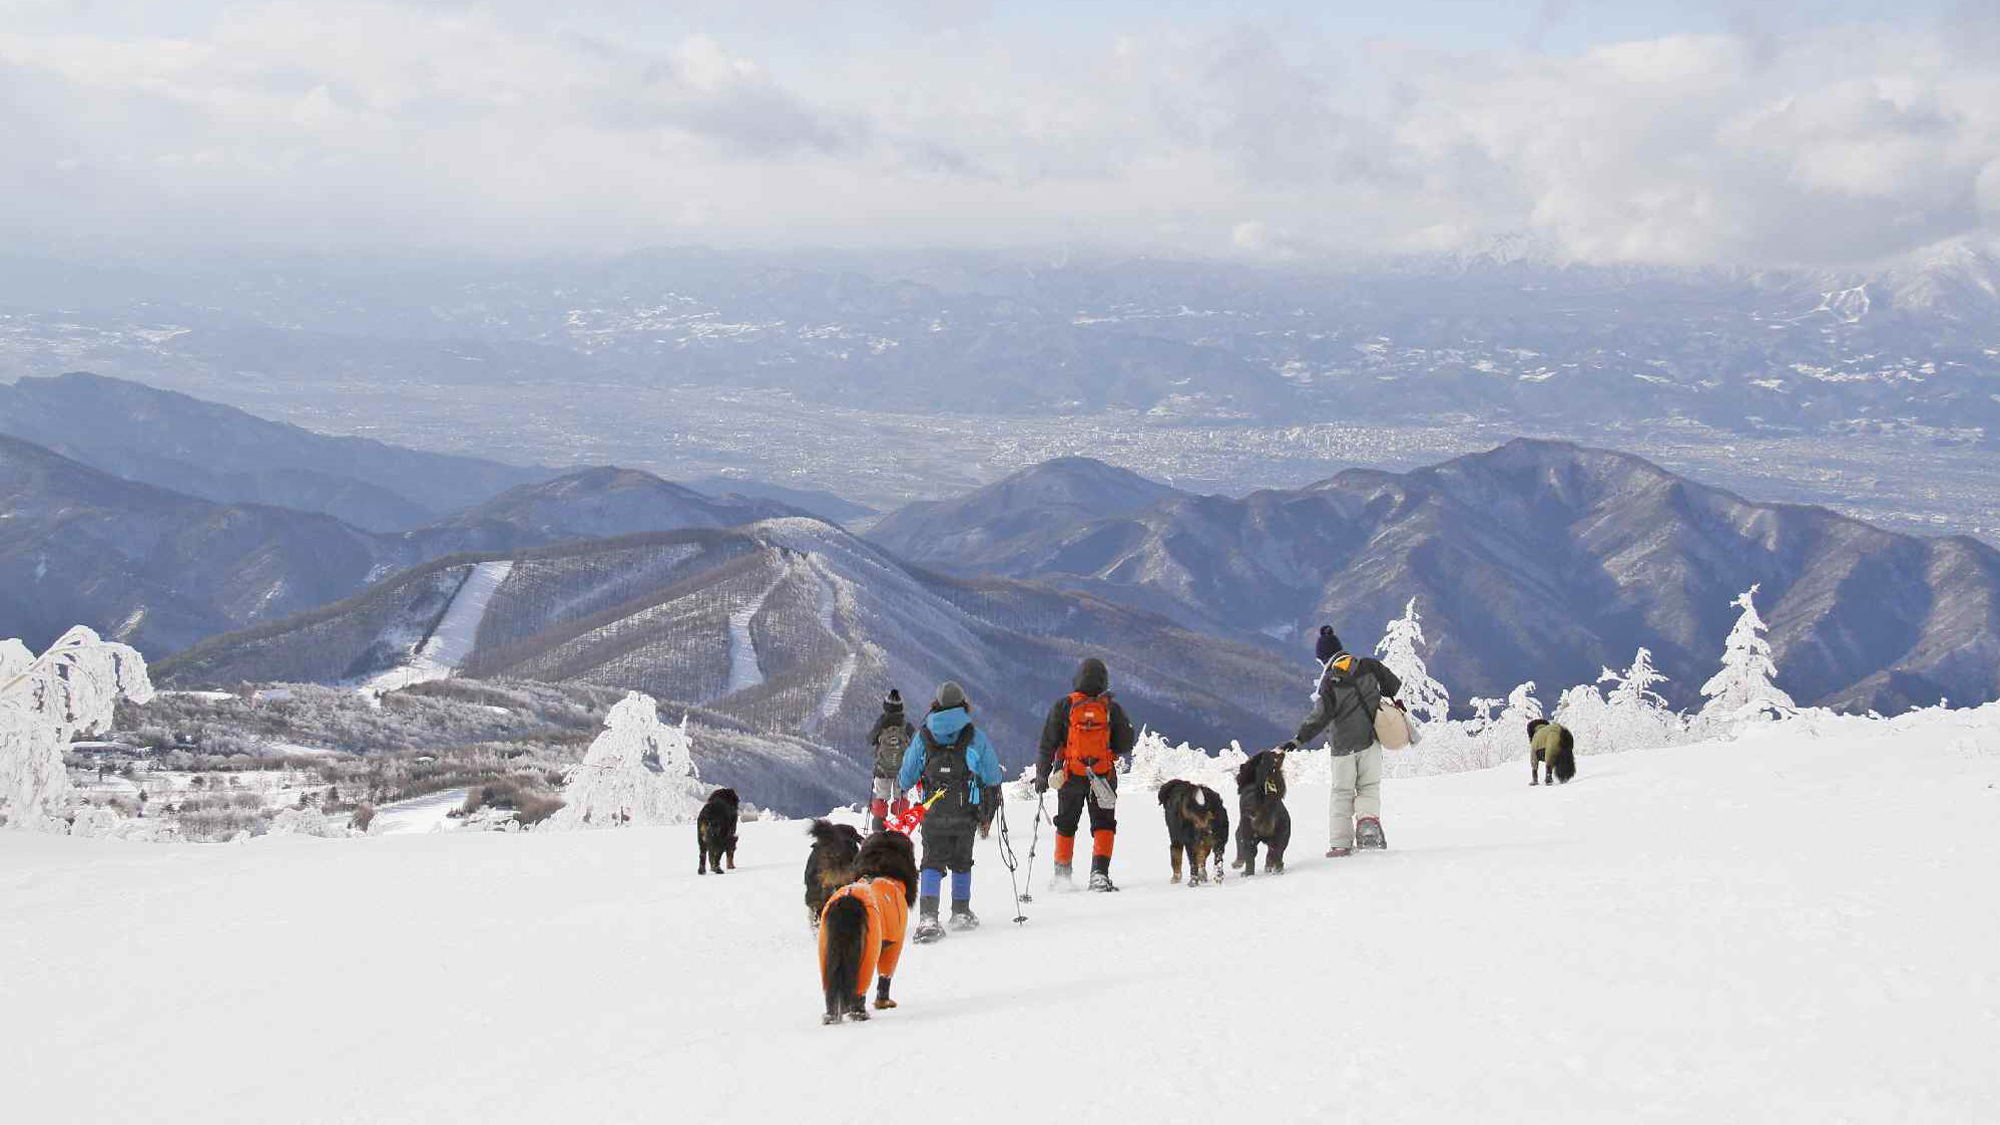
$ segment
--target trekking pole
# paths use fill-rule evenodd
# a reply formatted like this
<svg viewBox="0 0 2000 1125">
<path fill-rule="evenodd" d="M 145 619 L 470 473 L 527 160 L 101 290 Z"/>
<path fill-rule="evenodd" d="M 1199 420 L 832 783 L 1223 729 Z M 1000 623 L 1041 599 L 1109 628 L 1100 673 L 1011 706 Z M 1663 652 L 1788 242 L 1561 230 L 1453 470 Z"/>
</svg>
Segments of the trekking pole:
<svg viewBox="0 0 2000 1125">
<path fill-rule="evenodd" d="M 1017 867 L 1017 860 L 1011 844 L 1011 836 L 1005 810 L 1004 796 L 999 803 L 1000 833 L 999 850 L 1003 864 L 1009 871 L 1011 888 L 1016 902 L 1016 915 L 1013 920 L 1018 925 L 1023 924 L 1027 919 L 1020 906 L 1023 900 L 1016 877 Z"/>
<path fill-rule="evenodd" d="M 1037 795 L 1037 812 L 1033 829 L 1031 833 L 1031 846 L 1027 869 L 1027 881 L 1028 891 L 1020 896 L 1022 902 L 1032 902 L 1032 874 L 1038 843 L 1041 824 L 1045 818 L 1044 807 L 1045 793 Z"/>
</svg>

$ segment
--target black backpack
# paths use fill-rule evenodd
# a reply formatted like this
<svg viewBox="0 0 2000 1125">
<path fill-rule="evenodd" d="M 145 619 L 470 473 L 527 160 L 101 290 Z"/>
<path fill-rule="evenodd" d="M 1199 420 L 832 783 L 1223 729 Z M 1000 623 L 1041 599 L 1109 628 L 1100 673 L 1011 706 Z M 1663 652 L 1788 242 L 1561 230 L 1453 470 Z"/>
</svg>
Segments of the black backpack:
<svg viewBox="0 0 2000 1125">
<path fill-rule="evenodd" d="M 910 729 L 906 724 L 898 722 L 883 729 L 876 739 L 875 746 L 874 777 L 895 777 L 900 770 L 905 752 L 910 742 Z"/>
<path fill-rule="evenodd" d="M 920 726 L 918 736 L 924 746 L 925 758 L 921 774 L 925 795 L 943 794 L 926 814 L 926 822 L 946 824 L 972 821 L 975 813 L 971 798 L 976 782 L 970 767 L 968 750 L 974 734 L 974 727 L 969 722 L 949 744 L 938 743 L 928 728 Z"/>
<path fill-rule="evenodd" d="M 1329 661 L 1321 685 L 1322 696 L 1329 703 L 1331 719 L 1329 733 L 1333 748 L 1338 753 L 1345 754 L 1367 749 L 1376 741 L 1375 716 L 1381 702 L 1381 687 L 1373 674 L 1361 672 L 1358 659 L 1341 652 Z"/>
</svg>

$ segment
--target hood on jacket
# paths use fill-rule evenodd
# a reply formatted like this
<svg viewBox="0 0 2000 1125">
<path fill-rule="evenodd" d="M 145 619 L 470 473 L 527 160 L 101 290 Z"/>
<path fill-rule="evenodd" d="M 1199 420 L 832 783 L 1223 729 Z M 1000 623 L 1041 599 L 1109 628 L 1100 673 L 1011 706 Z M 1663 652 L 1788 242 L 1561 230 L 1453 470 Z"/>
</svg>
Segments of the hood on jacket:
<svg viewBox="0 0 2000 1125">
<path fill-rule="evenodd" d="M 941 743 L 948 743 L 954 741 L 960 733 L 971 721 L 969 712 L 963 706 L 932 710 L 923 723 L 935 740 Z"/>
<path fill-rule="evenodd" d="M 1103 695 L 1109 688 L 1108 669 L 1102 660 L 1092 656 L 1082 661 L 1073 678 L 1073 690 L 1092 696 Z"/>
</svg>

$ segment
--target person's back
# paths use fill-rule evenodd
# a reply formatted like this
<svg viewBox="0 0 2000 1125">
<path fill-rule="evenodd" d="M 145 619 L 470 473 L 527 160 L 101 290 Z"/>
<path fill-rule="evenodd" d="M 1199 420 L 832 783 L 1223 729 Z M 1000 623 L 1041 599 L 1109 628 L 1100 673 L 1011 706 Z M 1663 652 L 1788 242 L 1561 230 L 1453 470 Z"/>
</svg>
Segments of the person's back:
<svg viewBox="0 0 2000 1125">
<path fill-rule="evenodd" d="M 1092 829 L 1092 867 L 1089 886 L 1093 891 L 1116 891 L 1108 873 L 1116 834 L 1117 757 L 1131 753 L 1137 736 L 1126 713 L 1110 693 L 1108 668 L 1095 656 L 1082 661 L 1073 677 L 1071 692 L 1054 702 L 1045 720 L 1036 770 L 1037 794 L 1043 793 L 1053 784 L 1058 788 L 1055 869 L 1051 885 L 1060 890 L 1071 888 L 1075 834 L 1087 806 Z"/>
<path fill-rule="evenodd" d="M 884 700 L 882 713 L 870 731 L 867 741 L 873 756 L 872 784 L 870 808 L 870 831 L 881 831 L 889 817 L 900 815 L 907 806 L 896 783 L 902 760 L 915 736 L 914 727 L 906 720 L 904 705 L 899 690 L 892 688 Z"/>
<path fill-rule="evenodd" d="M 896 780 L 904 792 L 922 782 L 927 796 L 937 795 L 922 823 L 923 859 L 920 873 L 919 924 L 912 940 L 924 944 L 945 936 L 938 919 L 942 875 L 948 869 L 952 874 L 952 928 L 974 929 L 979 923 L 970 906 L 974 837 L 988 831 L 998 800 L 1002 775 L 995 755 L 985 735 L 972 721 L 970 702 L 959 684 L 949 681 L 939 687 L 937 696 L 904 757 Z"/>
</svg>

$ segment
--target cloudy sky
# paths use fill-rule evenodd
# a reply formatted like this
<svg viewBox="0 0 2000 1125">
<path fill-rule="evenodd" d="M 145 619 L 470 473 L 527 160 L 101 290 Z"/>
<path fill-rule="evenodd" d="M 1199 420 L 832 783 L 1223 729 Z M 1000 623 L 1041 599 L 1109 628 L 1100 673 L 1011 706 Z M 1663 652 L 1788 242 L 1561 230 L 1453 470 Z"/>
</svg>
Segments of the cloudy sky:
<svg viewBox="0 0 2000 1125">
<path fill-rule="evenodd" d="M 1026 1 L 896 0 L 860 7 L 792 0 L 567 0 L 0 0 L 0 240 L 60 251 L 154 247 L 477 248 L 511 253 L 658 245 L 1080 245 L 1273 260 L 1452 249 L 1523 236 L 1564 256 L 1600 261 L 1860 264 L 1954 238 L 2000 236 L 2000 1 L 1572 0 L 1205 4 L 1182 0 Z"/>
</svg>

